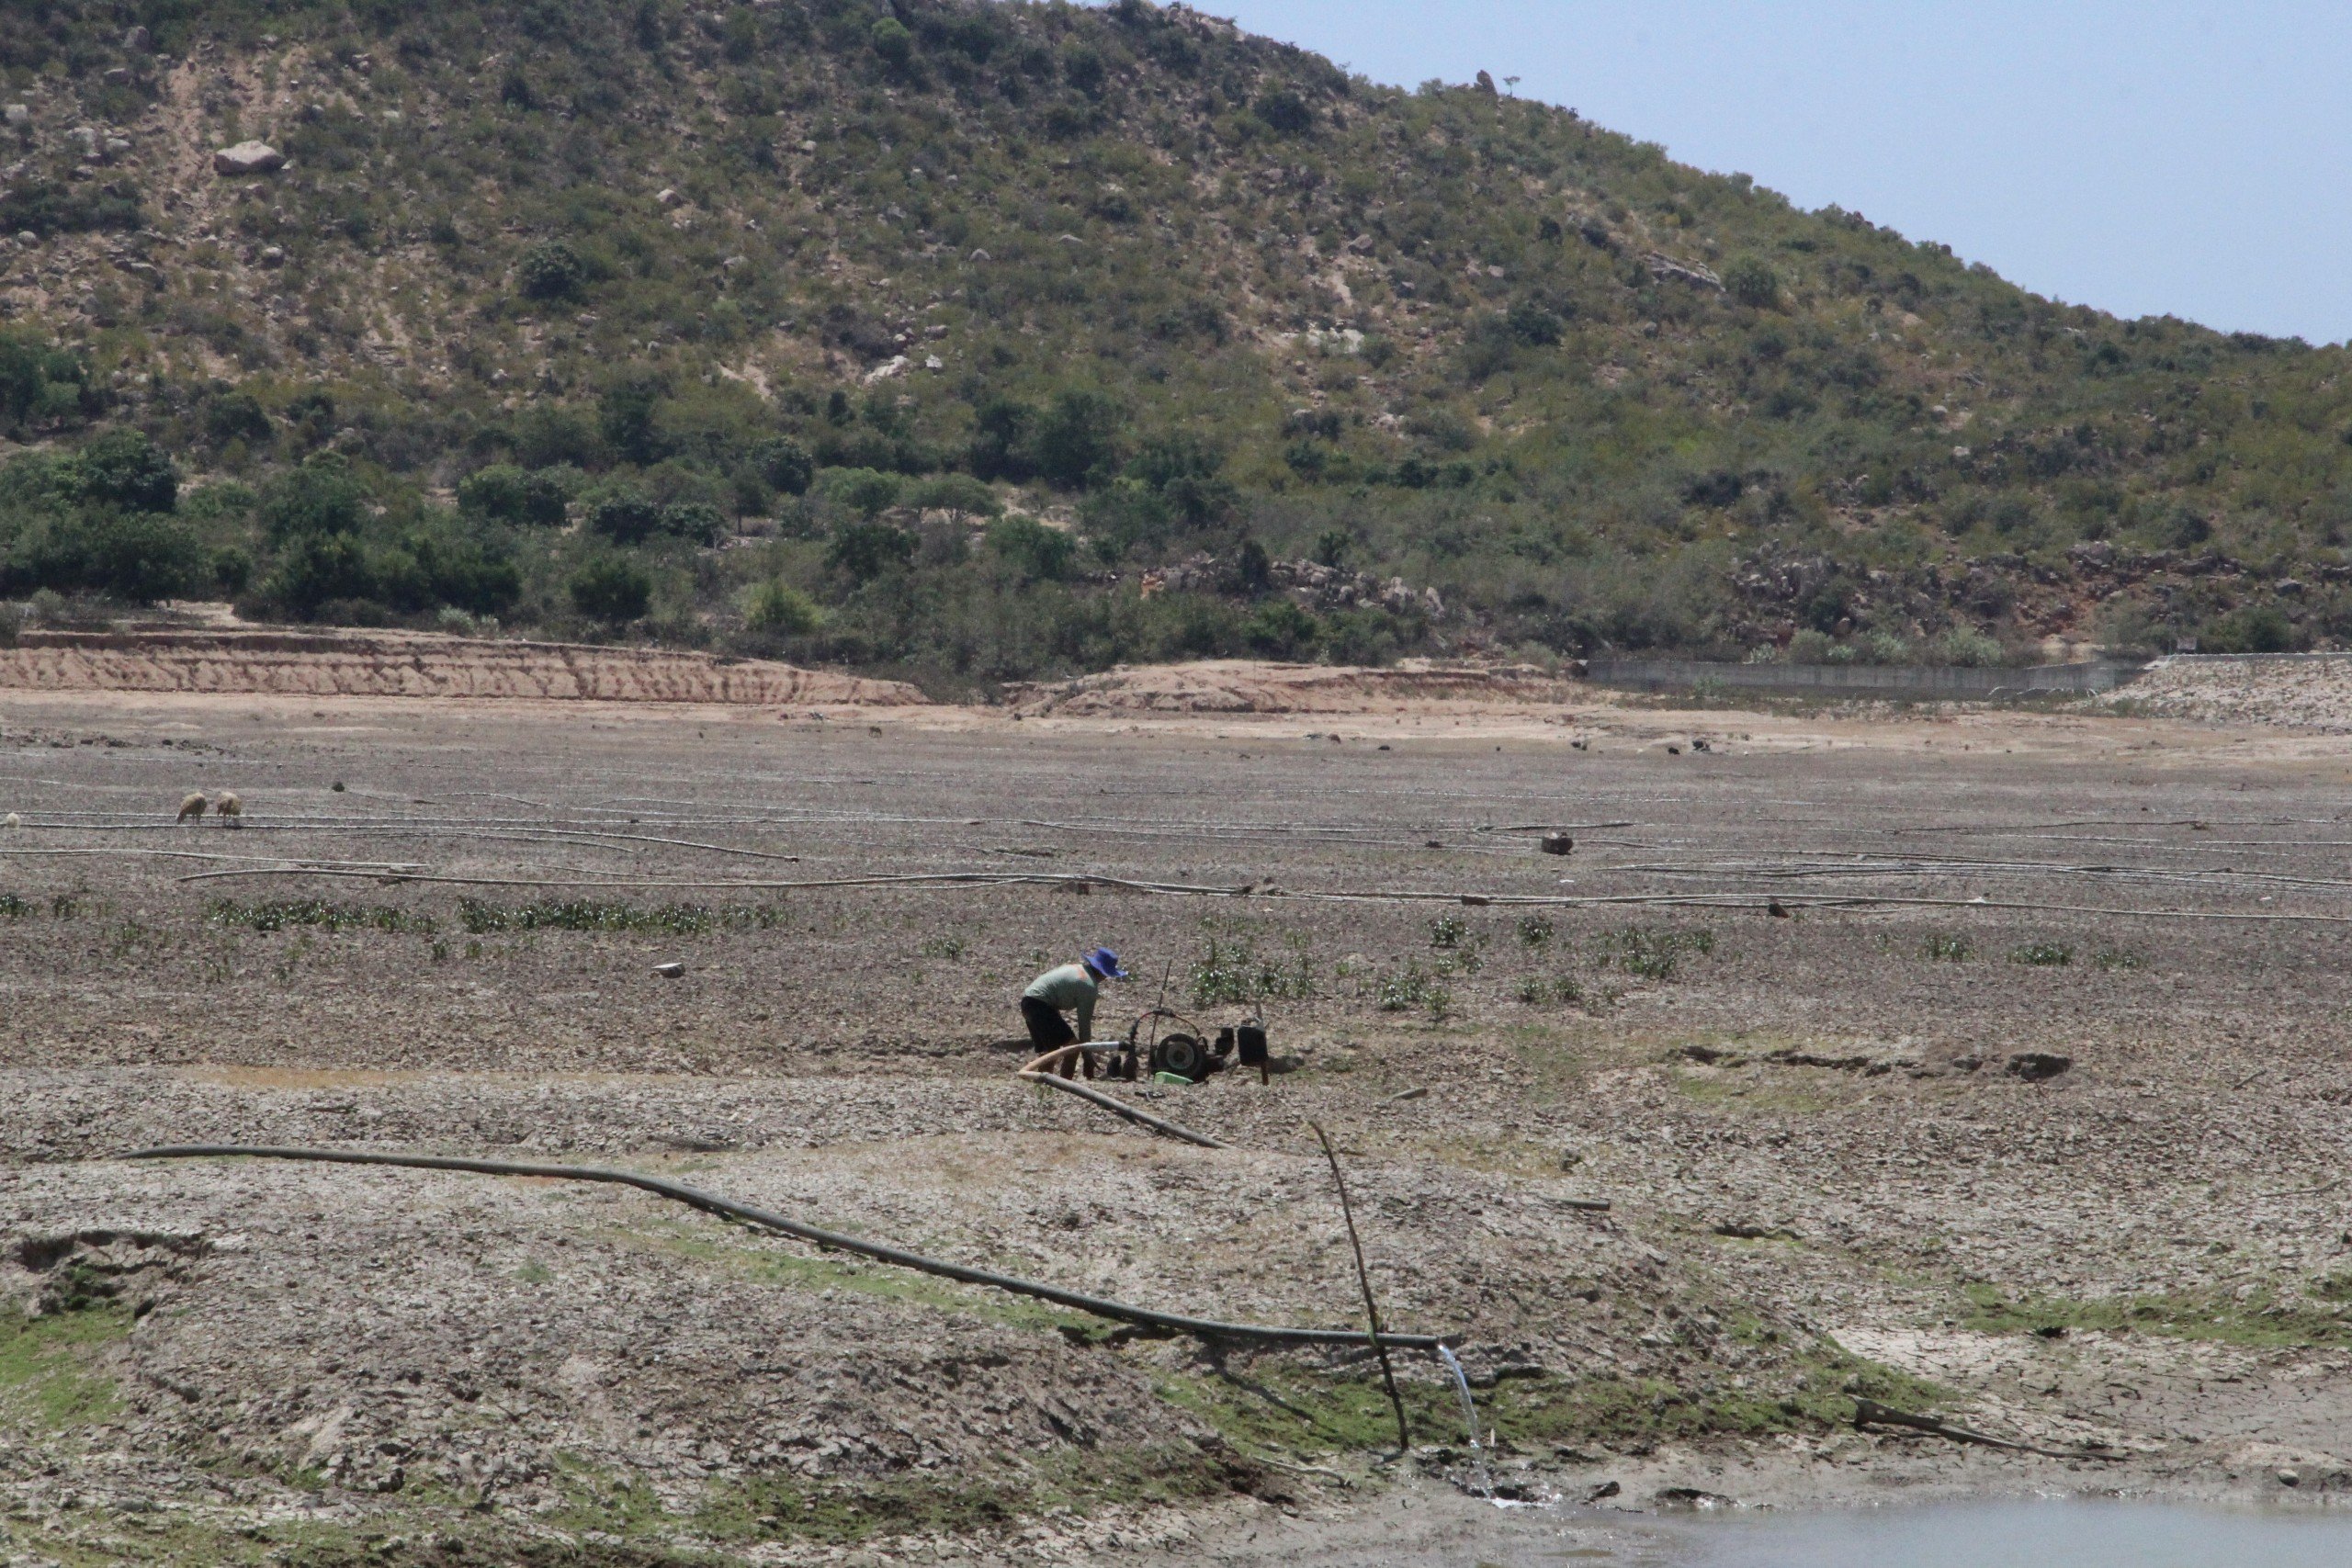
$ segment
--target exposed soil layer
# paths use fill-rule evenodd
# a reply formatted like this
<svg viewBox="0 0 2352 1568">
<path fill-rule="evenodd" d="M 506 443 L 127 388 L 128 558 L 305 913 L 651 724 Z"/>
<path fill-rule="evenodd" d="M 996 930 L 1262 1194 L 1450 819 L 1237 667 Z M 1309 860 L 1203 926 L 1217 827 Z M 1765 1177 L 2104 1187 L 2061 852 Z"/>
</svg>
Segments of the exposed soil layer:
<svg viewBox="0 0 2352 1568">
<path fill-rule="evenodd" d="M 2060 1490 L 2305 1499 L 2352 1488 L 2344 1105 L 2352 1100 L 2346 744 L 2082 716 L 1843 719 L 1464 704 L 1321 721 L 1222 716 L 1120 723 L 910 708 L 848 724 L 726 707 L 50 694 L 0 705 L 0 1031 L 1 1485 L 20 1551 L 79 1560 L 261 1561 L 666 1562 L 702 1550 L 745 1561 L 1297 1557 L 1306 1529 L 1340 1562 L 1394 1504 L 1471 1473 L 1452 1386 L 1419 1358 L 1400 1366 L 1417 1452 L 1378 1469 L 1394 1421 L 1362 1353 L 1218 1351 L 815 1251 L 628 1190 L 417 1171 L 108 1157 L 156 1141 L 290 1143 L 628 1165 L 952 1259 L 1204 1316 L 1342 1326 L 1358 1321 L 1357 1282 L 1307 1116 L 1341 1146 L 1383 1310 L 1396 1328 L 1457 1333 L 1506 1487 L 1648 1509 L 1688 1491 L 1782 1503 Z M 1097 941 L 1145 976 L 1105 1004 L 1111 1032 L 1161 993 L 1210 1029 L 1262 1006 L 1284 1073 L 1114 1090 L 1238 1146 L 1191 1149 L 1012 1080 L 1020 985 Z M 2033 1445 L 2112 1456 L 2064 1461 L 1850 1426 L 1857 1393 Z M 239 792 L 244 828 L 173 824 L 189 789 Z M 857 878 L 973 871 L 1090 879 L 926 887 Z M 1228 898 L 1121 892 L 1112 878 L 1252 890 Z"/>
<path fill-rule="evenodd" d="M 392 696 L 763 705 L 851 704 L 888 707 L 926 701 L 913 686 L 765 661 L 731 660 L 689 651 L 455 637 L 398 631 L 220 631 L 28 632 L 0 650 L 0 690 L 254 694 L 318 696 Z"/>
</svg>

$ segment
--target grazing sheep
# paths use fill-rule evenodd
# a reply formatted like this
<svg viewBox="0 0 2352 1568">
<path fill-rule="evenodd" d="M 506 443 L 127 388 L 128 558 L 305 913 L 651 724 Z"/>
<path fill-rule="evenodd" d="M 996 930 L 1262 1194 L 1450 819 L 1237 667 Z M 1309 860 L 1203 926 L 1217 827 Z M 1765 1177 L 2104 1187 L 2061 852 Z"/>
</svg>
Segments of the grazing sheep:
<svg viewBox="0 0 2352 1568">
<path fill-rule="evenodd" d="M 237 827 L 242 825 L 242 800 L 233 793 L 223 793 L 214 804 L 213 808 L 216 814 L 227 826 Z"/>
<path fill-rule="evenodd" d="M 182 823 L 194 818 L 200 818 L 208 808 L 209 803 L 207 798 L 201 792 L 188 794 L 180 805 L 176 819 Z"/>
</svg>

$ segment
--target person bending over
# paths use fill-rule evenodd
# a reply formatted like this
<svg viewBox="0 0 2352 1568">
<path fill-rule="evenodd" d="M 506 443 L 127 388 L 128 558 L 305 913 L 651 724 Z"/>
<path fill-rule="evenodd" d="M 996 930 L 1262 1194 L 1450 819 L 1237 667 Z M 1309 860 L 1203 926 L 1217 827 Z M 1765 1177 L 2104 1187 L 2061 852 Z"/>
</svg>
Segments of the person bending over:
<svg viewBox="0 0 2352 1568">
<path fill-rule="evenodd" d="M 1099 945 L 1078 962 L 1051 969 L 1032 981 L 1022 996 L 1020 1008 L 1032 1042 L 1041 1054 L 1069 1044 L 1089 1043 L 1102 981 L 1129 978 L 1114 952 Z M 1063 1077 L 1074 1077 L 1077 1061 L 1086 1054 L 1077 1053 L 1059 1065 Z M 1076 1031 L 1062 1014 L 1075 1012 Z M 1091 1058 L 1086 1062 L 1088 1077 L 1094 1076 Z"/>
</svg>

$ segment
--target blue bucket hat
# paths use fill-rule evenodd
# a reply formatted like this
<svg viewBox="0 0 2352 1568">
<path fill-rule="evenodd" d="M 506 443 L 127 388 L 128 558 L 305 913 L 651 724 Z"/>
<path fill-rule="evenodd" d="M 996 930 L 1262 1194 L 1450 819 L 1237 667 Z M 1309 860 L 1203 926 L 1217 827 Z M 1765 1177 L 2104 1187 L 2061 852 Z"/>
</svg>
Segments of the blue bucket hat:
<svg viewBox="0 0 2352 1568">
<path fill-rule="evenodd" d="M 1083 963 L 1108 979 L 1130 979 L 1129 974 L 1121 968 L 1119 960 L 1115 953 L 1106 947 L 1098 946 L 1085 956 Z"/>
</svg>

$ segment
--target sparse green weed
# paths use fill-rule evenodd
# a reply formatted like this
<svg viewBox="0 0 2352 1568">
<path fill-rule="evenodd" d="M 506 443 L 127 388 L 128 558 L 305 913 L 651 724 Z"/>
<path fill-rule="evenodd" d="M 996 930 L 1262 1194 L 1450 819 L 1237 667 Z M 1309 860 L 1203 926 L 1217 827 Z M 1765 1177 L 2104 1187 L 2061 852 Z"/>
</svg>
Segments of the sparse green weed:
<svg viewBox="0 0 2352 1568">
<path fill-rule="evenodd" d="M 1531 976 L 1521 980 L 1514 990 L 1517 999 L 1529 1005 L 1579 1004 L 1585 1000 L 1586 993 L 1582 985 L 1571 976 L 1562 976 L 1555 977 Z"/>
<path fill-rule="evenodd" d="M 2068 944 L 2053 942 L 2039 942 L 2022 945 L 2011 950 L 2007 960 L 2014 964 L 2040 967 L 2062 967 L 2071 964 L 2075 950 Z"/>
<path fill-rule="evenodd" d="M 1683 956 L 1693 954 L 1704 955 L 1713 953 L 1716 941 L 1711 929 L 1626 926 L 1604 939 L 1598 961 L 1604 968 L 1613 964 L 1638 978 L 1662 983 L 1674 977 Z"/>
<path fill-rule="evenodd" d="M 1279 959 L 1259 955 L 1253 936 L 1246 931 L 1207 929 L 1205 950 L 1193 964 L 1188 988 L 1193 1006 L 1237 1005 L 1273 999 L 1308 999 L 1317 994 L 1307 940 L 1303 933 L 1285 933 L 1288 955 Z"/>
<path fill-rule="evenodd" d="M 1959 933 L 1939 933 L 1929 936 L 1923 944 L 1920 956 L 1930 962 L 1962 963 L 1970 961 L 1974 956 L 1974 949 L 1968 938 Z"/>
<path fill-rule="evenodd" d="M 1404 970 L 1385 977 L 1378 984 L 1375 994 L 1379 1010 L 1385 1011 L 1403 1011 L 1425 1007 L 1434 1018 L 1442 1018 L 1450 1010 L 1452 998 L 1449 991 L 1416 963 L 1408 962 Z"/>
</svg>

